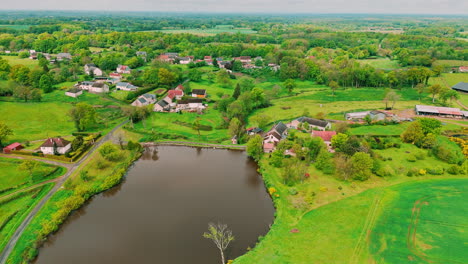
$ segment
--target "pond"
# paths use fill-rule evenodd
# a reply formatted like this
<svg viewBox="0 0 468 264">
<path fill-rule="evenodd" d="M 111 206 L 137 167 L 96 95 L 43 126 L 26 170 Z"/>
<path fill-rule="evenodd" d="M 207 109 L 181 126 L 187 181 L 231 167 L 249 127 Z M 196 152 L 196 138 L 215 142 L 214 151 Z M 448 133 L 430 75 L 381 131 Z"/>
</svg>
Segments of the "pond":
<svg viewBox="0 0 468 264">
<path fill-rule="evenodd" d="M 261 178 L 257 171 L 257 165 L 246 156 L 245 152 L 240 151 L 169 146 L 148 147 L 141 158 L 130 168 L 125 180 L 122 184 L 95 197 L 70 217 L 57 233 L 51 236 L 40 251 L 36 264 L 109 264 L 128 263 L 201 264 L 220 263 L 219 251 L 211 240 L 203 238 L 202 234 L 207 231 L 208 222 L 225 223 L 233 232 L 235 239 L 227 250 L 227 259 L 233 259 L 247 252 L 247 247 L 254 247 L 258 237 L 266 234 L 273 221 L 274 207 Z"/>
</svg>

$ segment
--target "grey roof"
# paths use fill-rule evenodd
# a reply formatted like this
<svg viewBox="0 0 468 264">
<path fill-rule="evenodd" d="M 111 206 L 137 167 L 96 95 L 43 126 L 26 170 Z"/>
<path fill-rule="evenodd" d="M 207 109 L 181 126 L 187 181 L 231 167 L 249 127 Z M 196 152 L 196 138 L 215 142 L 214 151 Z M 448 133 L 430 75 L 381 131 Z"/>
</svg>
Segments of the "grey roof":
<svg viewBox="0 0 468 264">
<path fill-rule="evenodd" d="M 145 103 L 148 101 L 143 97 L 139 97 L 138 99 L 141 103 Z"/>
<path fill-rule="evenodd" d="M 206 90 L 204 89 L 193 89 L 192 92 L 193 94 L 200 95 L 204 95 L 206 94 Z"/>
<path fill-rule="evenodd" d="M 468 83 L 464 82 L 460 82 L 458 83 L 452 87 L 452 89 L 465 92 L 468 92 Z"/>
<path fill-rule="evenodd" d="M 164 100 L 161 100 L 157 102 L 157 104 L 164 108 L 165 107 L 170 104 L 168 103 Z"/>
<path fill-rule="evenodd" d="M 156 96 L 154 94 L 150 94 L 146 93 L 147 94 L 144 94 L 141 96 L 149 99 L 154 99 L 152 100 L 156 99 Z"/>
<path fill-rule="evenodd" d="M 306 122 L 312 125 L 320 127 L 326 127 L 329 123 L 326 121 L 321 120 L 307 117 L 305 117 L 304 116 L 297 119 L 297 120 L 302 123 Z"/>
<path fill-rule="evenodd" d="M 271 129 L 274 130 L 279 134 L 282 135 L 286 132 L 287 128 L 287 127 L 284 123 L 280 122 L 279 122 Z"/>
<path fill-rule="evenodd" d="M 82 83 L 81 81 L 81 85 L 92 85 L 95 83 L 91 81 L 83 81 Z"/>
<path fill-rule="evenodd" d="M 182 104 L 197 103 L 201 103 L 204 101 L 201 99 L 187 99 L 185 100 L 180 100 L 179 99 L 178 104 Z"/>
<path fill-rule="evenodd" d="M 97 82 L 92 85 L 94 87 L 102 88 L 106 85 L 103 83 L 99 83 Z"/>
</svg>

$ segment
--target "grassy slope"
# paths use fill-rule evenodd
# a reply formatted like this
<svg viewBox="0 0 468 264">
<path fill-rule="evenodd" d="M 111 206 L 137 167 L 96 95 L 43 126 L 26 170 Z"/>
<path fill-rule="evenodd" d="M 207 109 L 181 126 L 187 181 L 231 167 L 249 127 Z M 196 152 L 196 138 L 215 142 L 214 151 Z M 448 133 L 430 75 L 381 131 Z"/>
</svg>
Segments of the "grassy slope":
<svg viewBox="0 0 468 264">
<path fill-rule="evenodd" d="M 28 172 L 19 170 L 18 167 L 21 162 L 20 160 L 5 158 L 0 158 L 0 165 L 1 169 L 0 178 L 0 191 L 10 188 L 15 188 L 16 186 L 20 186 L 29 182 L 29 177 L 30 177 Z M 46 180 L 54 178 L 60 175 L 63 171 L 63 169 L 51 175 L 46 178 L 43 176 L 49 174 L 55 170 L 56 166 L 51 165 L 41 162 L 33 173 L 33 183 L 37 183 Z"/>
<path fill-rule="evenodd" d="M 460 82 L 468 82 L 468 74 L 466 73 L 444 73 L 439 77 L 434 77 L 430 78 L 429 82 L 429 86 L 436 83 L 440 84 L 444 86 L 450 87 Z"/>
<path fill-rule="evenodd" d="M 54 183 L 49 183 L 49 184 L 42 186 L 27 192 L 27 193 L 15 195 L 15 198 L 1 204 L 0 209 L 0 252 L 1 252 L 12 234 L 27 215 L 27 214 L 40 199 L 47 194 L 54 185 Z M 0 198 L 0 204 L 2 201 Z"/>
<path fill-rule="evenodd" d="M 0 56 L 3 58 L 7 60 L 11 66 L 21 64 L 30 68 L 33 68 L 38 65 L 38 60 L 34 60 L 27 58 L 22 59 L 16 56 Z"/>
</svg>

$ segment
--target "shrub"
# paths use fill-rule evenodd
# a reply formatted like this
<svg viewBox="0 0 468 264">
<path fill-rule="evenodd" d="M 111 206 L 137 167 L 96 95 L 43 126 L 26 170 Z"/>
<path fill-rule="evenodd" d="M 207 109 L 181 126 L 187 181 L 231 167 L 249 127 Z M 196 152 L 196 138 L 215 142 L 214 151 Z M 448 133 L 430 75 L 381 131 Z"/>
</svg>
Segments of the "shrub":
<svg viewBox="0 0 468 264">
<path fill-rule="evenodd" d="M 297 191 L 295 188 L 290 188 L 289 190 L 289 194 L 293 195 L 297 195 L 298 192 Z"/>
<path fill-rule="evenodd" d="M 424 160 L 426 155 L 423 151 L 419 151 L 414 154 L 414 155 L 417 160 Z"/>
<path fill-rule="evenodd" d="M 427 171 L 424 169 L 420 169 L 419 171 L 419 175 L 422 175 L 420 176 L 426 175 Z"/>
<path fill-rule="evenodd" d="M 416 176 L 420 174 L 420 173 L 419 169 L 415 168 L 411 168 L 410 171 L 409 169 L 406 175 L 409 177 Z"/>
<path fill-rule="evenodd" d="M 427 173 L 431 174 L 432 175 L 442 175 L 444 172 L 444 168 L 440 166 L 438 166 L 431 168 L 427 169 Z"/>
<path fill-rule="evenodd" d="M 453 165 L 451 166 L 447 169 L 447 171 L 448 173 L 454 175 L 464 174 L 465 173 L 462 167 L 463 166 Z"/>
<path fill-rule="evenodd" d="M 386 165 L 386 166 L 379 169 L 376 173 L 377 175 L 382 177 L 389 176 L 393 176 L 395 173 L 391 166 L 390 165 Z"/>
<path fill-rule="evenodd" d="M 414 154 L 412 154 L 408 156 L 406 160 L 410 162 L 416 162 L 417 159 Z"/>
</svg>

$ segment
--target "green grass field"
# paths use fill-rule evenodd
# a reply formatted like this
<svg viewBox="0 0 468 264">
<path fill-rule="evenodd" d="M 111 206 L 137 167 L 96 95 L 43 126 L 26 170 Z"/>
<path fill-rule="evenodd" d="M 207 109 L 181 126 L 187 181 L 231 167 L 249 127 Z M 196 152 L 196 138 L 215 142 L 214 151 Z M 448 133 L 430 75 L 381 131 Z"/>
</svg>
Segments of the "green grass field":
<svg viewBox="0 0 468 264">
<path fill-rule="evenodd" d="M 387 204 L 370 237 L 370 249 L 377 263 L 397 264 L 402 263 L 464 263 L 468 258 L 468 253 L 466 249 L 468 237 L 466 231 L 468 220 L 468 213 L 465 202 L 468 198 L 468 192 L 466 192 L 468 185 L 468 179 L 444 180 L 399 185 L 389 188 L 389 192 L 395 192 L 395 198 Z"/>
<path fill-rule="evenodd" d="M 34 68 L 34 67 L 38 66 L 38 61 L 27 58 L 22 59 L 16 56 L 0 56 L 5 59 L 6 59 L 11 66 L 21 64 L 30 68 Z"/>
<path fill-rule="evenodd" d="M 12 197 L 1 199 L 0 197 L 0 252 L 2 251 L 11 236 L 19 225 L 27 215 L 27 214 L 40 199 L 47 194 L 54 185 L 54 183 L 50 183 L 45 185 L 26 192 L 17 194 Z"/>
<path fill-rule="evenodd" d="M 358 60 L 358 62 L 364 65 L 366 64 L 371 66 L 377 69 L 385 69 L 387 70 L 403 68 L 397 63 L 399 62 L 395 60 L 391 60 L 387 58 L 379 58 L 377 59 L 370 59 Z"/>
<path fill-rule="evenodd" d="M 183 114 L 171 113 L 153 113 L 143 122 L 136 123 L 134 127 L 136 132 L 148 133 L 155 132 L 169 135 L 173 137 L 172 139 L 176 140 L 219 143 L 230 143 L 230 138 L 226 129 L 216 129 L 222 122 L 222 118 L 220 113 L 214 109 L 212 103 L 201 116 L 196 113 L 190 113 L 184 112 Z M 192 128 L 191 124 L 193 124 L 197 117 L 200 117 L 200 124 L 213 127 L 211 131 L 200 131 L 200 137 L 198 136 L 198 132 Z"/>
<path fill-rule="evenodd" d="M 460 82 L 468 82 L 468 73 L 444 73 L 439 77 L 434 77 L 430 78 L 429 83 L 429 85 L 435 84 L 437 83 L 443 86 L 449 87 L 449 88 L 456 84 Z"/>
<path fill-rule="evenodd" d="M 1 169 L 0 180 L 0 192 L 7 190 L 13 190 L 20 186 L 25 187 L 23 186 L 29 183 L 32 184 L 41 182 L 47 180 L 52 179 L 61 175 L 64 171 L 64 169 L 56 170 L 57 166 L 55 166 L 40 162 L 38 167 L 34 171 L 32 177 L 32 182 L 30 182 L 30 176 L 28 172 L 19 170 L 18 168 L 22 161 L 20 160 L 0 157 L 0 165 Z"/>
<path fill-rule="evenodd" d="M 463 60 L 437 60 L 433 62 L 434 67 L 436 65 L 448 66 L 452 67 L 453 66 L 467 66 L 468 64 L 468 62 Z"/>
</svg>

